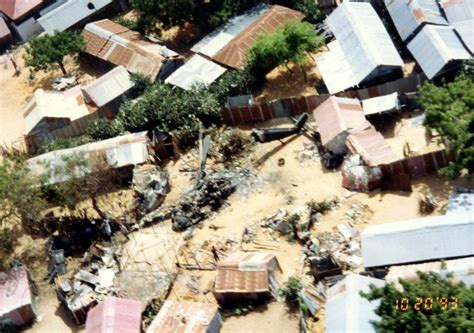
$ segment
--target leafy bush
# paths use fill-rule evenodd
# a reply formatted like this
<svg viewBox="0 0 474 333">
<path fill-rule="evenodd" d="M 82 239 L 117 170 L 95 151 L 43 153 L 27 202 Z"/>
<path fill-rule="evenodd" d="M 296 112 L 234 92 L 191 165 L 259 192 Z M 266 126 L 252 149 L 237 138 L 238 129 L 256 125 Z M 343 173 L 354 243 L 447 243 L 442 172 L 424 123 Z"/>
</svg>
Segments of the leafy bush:
<svg viewBox="0 0 474 333">
<path fill-rule="evenodd" d="M 130 94 L 131 94 L 133 98 L 135 98 L 143 94 L 152 84 L 151 80 L 146 76 L 140 73 L 131 73 L 130 76 L 131 80 L 134 84 L 134 85 L 130 90 Z"/>
<path fill-rule="evenodd" d="M 119 121 L 115 120 L 99 119 L 94 121 L 88 125 L 87 132 L 88 136 L 94 140 L 102 140 L 122 135 L 124 131 L 123 127 Z"/>
<path fill-rule="evenodd" d="M 66 149 L 76 147 L 93 141 L 91 137 L 86 135 L 82 135 L 82 136 L 70 138 L 58 138 L 41 145 L 39 152 L 41 154 L 53 151 L 62 149 Z"/>
<path fill-rule="evenodd" d="M 220 105 L 224 105 L 227 100 L 227 97 L 236 96 L 247 94 L 251 94 L 251 89 L 255 87 L 255 80 L 254 76 L 250 73 L 249 68 L 246 68 L 242 70 L 236 70 L 228 71 L 223 75 L 213 84 L 209 88 L 211 92 L 215 95 Z"/>
<path fill-rule="evenodd" d="M 224 132 L 219 131 L 212 136 L 213 141 L 211 148 L 211 154 L 215 156 L 219 160 L 224 163 L 230 162 L 234 161 L 237 157 L 241 156 L 244 152 L 249 150 L 251 146 L 254 142 L 253 138 L 247 133 L 239 129 L 230 128 L 223 131 Z"/>
<path fill-rule="evenodd" d="M 300 291 L 303 289 L 303 285 L 299 278 L 295 276 L 293 276 L 288 279 L 288 281 L 283 284 L 279 291 L 279 295 L 284 298 L 287 303 L 291 306 L 294 306 L 299 304 L 300 295 Z"/>
<path fill-rule="evenodd" d="M 330 211 L 331 211 L 332 208 L 338 204 L 337 199 L 332 199 L 330 200 L 325 200 L 318 202 L 311 200 L 305 204 L 307 205 L 307 206 L 310 211 L 310 214 L 317 214 L 315 213 L 325 214 Z"/>
</svg>

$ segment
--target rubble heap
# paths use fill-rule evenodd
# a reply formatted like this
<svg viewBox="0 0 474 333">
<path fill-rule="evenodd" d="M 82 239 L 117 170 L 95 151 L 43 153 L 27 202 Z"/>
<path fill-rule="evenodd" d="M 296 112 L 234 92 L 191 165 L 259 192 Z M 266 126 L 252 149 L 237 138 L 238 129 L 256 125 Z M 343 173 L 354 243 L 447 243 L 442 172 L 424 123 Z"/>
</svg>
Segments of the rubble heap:
<svg viewBox="0 0 474 333">
<path fill-rule="evenodd" d="M 158 208 L 163 202 L 167 193 L 170 191 L 170 186 L 167 172 L 162 172 L 158 166 L 146 164 L 144 165 L 136 166 L 133 172 L 133 186 L 136 192 L 138 192 L 142 200 L 143 208 L 148 212 L 152 211 Z"/>
<path fill-rule="evenodd" d="M 72 278 L 66 279 L 58 278 L 56 281 L 58 298 L 66 307 L 75 321 L 80 324 L 85 320 L 86 313 L 90 307 L 99 302 L 106 296 L 115 292 L 114 283 L 115 276 L 119 270 L 118 263 L 114 254 L 116 251 L 113 247 L 108 247 L 97 245 L 91 247 L 90 251 L 86 253 L 81 268 L 74 272 Z"/>
</svg>

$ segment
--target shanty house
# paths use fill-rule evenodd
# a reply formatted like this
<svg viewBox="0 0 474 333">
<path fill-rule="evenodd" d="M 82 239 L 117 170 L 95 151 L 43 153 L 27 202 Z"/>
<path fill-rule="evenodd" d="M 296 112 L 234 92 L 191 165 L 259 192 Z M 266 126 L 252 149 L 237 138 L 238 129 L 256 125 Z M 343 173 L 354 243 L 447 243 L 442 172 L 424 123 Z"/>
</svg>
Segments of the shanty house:
<svg viewBox="0 0 474 333">
<path fill-rule="evenodd" d="M 146 333 L 184 333 L 188 332 L 199 333 L 219 333 L 222 324 L 222 321 L 217 305 L 210 303 L 206 303 L 186 301 L 182 301 L 166 300 L 159 312 L 146 331 Z"/>
<path fill-rule="evenodd" d="M 158 78 L 164 79 L 173 71 L 182 64 L 182 60 L 177 53 L 169 49 L 165 46 L 151 41 L 140 34 L 114 22 L 107 19 L 93 22 L 86 25 L 84 29 L 83 34 L 86 43 L 85 52 L 115 65 L 122 66 L 132 73 L 140 73 L 150 78 L 153 82 Z"/>
<path fill-rule="evenodd" d="M 33 321 L 36 315 L 27 269 L 24 266 L 11 269 L 9 272 L 0 272 L 0 329 L 3 325 L 7 326 L 12 325 L 18 327 L 23 326 Z"/>
<path fill-rule="evenodd" d="M 63 92 L 53 91 L 45 91 L 41 89 L 36 90 L 31 98 L 27 102 L 22 111 L 25 124 L 25 135 L 36 134 L 42 136 L 47 136 L 49 132 L 67 125 L 73 120 L 83 117 L 91 113 L 93 109 L 89 108 L 85 103 L 80 87 L 77 86 Z"/>
<path fill-rule="evenodd" d="M 250 299 L 263 299 L 270 296 L 277 297 L 279 284 L 279 277 L 282 271 L 278 261 L 274 254 L 262 253 L 257 252 L 251 253 L 237 252 L 217 263 L 217 275 L 215 279 L 213 293 L 217 300 L 221 303 L 231 302 L 241 298 Z"/>
<path fill-rule="evenodd" d="M 380 302 L 380 300 L 370 301 L 360 295 L 360 292 L 370 292 L 370 285 L 374 285 L 378 287 L 383 287 L 386 283 L 382 280 L 351 273 L 343 279 L 328 289 L 327 293 L 325 309 L 325 315 L 326 333 L 333 333 L 347 332 L 356 333 L 369 333 L 377 331 L 374 322 L 380 320 L 379 316 L 374 313 Z"/>
<path fill-rule="evenodd" d="M 103 110 L 111 116 L 116 114 L 121 104 L 124 100 L 128 91 L 132 88 L 134 84 L 130 78 L 130 75 L 123 66 L 118 66 L 102 76 L 98 78 L 82 88 L 82 91 L 86 102 L 90 103 Z"/>
<path fill-rule="evenodd" d="M 361 234 L 361 245 L 364 267 L 370 267 L 387 266 L 408 263 L 413 263 L 474 255 L 474 216 L 470 213 L 465 214 L 437 216 L 422 218 L 406 221 L 368 226 Z"/>
<path fill-rule="evenodd" d="M 449 70 L 451 65 L 455 65 L 458 61 L 470 59 L 470 55 L 456 34 L 453 27 L 449 26 L 444 26 L 426 25 L 412 40 L 407 46 L 409 50 L 428 78 L 430 79 Z"/>
<path fill-rule="evenodd" d="M 385 140 L 381 133 L 377 131 L 372 127 L 370 127 L 364 130 L 352 133 L 347 137 L 347 146 L 352 153 L 360 155 L 367 166 L 372 167 L 378 166 L 384 164 L 388 164 L 400 160 L 399 158 Z"/>
<path fill-rule="evenodd" d="M 192 85 L 199 84 L 209 85 L 219 77 L 228 69 L 241 69 L 244 67 L 248 50 L 252 47 L 253 43 L 258 35 L 272 33 L 277 29 L 283 27 L 285 23 L 296 20 L 299 21 L 303 19 L 304 15 L 297 11 L 277 5 L 271 6 L 265 4 L 261 4 L 254 7 L 243 14 L 235 17 L 205 37 L 192 47 L 192 51 L 196 53 L 193 57 L 167 79 L 166 82 L 180 87 L 184 89 L 190 89 Z"/>
<path fill-rule="evenodd" d="M 40 33 L 42 30 L 36 20 L 45 10 L 44 7 L 51 1 L 41 0 L 3 0 L 5 1 L 0 1 L 0 44 L 6 44 L 12 41 L 12 39 L 16 39 L 22 42 L 26 41 L 30 38 Z M 8 31 L 9 37 L 7 38 L 1 36 L 6 34 Z"/>
<path fill-rule="evenodd" d="M 453 273 L 453 277 L 455 280 L 464 282 L 468 287 L 474 285 L 474 257 L 469 257 L 467 258 L 455 259 L 451 260 L 431 262 L 418 264 L 395 266 L 391 266 L 385 278 L 386 282 L 398 282 L 399 279 L 408 280 L 417 280 L 418 278 L 417 272 L 422 272 L 426 273 L 431 272 L 435 272 L 445 277 L 449 273 Z"/>
<path fill-rule="evenodd" d="M 350 133 L 357 132 L 372 126 L 366 119 L 360 103 L 357 99 L 346 98 L 331 96 L 313 111 L 314 118 L 317 124 L 322 143 L 326 149 L 337 155 L 344 155 L 347 151 L 346 139 Z"/>
<path fill-rule="evenodd" d="M 459 35 L 461 39 L 473 55 L 474 51 L 474 2 L 471 0 L 441 0 L 440 3 L 450 25 L 454 27 L 456 31 Z"/>
<path fill-rule="evenodd" d="M 2 45 L 10 43 L 12 41 L 12 37 L 11 32 L 9 28 L 6 23 L 4 18 L 0 16 L 0 45 Z"/>
<path fill-rule="evenodd" d="M 110 169 L 115 169 L 144 163 L 149 160 L 148 147 L 148 141 L 147 132 L 140 132 L 138 133 L 128 134 L 105 140 L 87 144 L 68 149 L 57 150 L 31 158 L 27 162 L 28 168 L 37 176 L 48 174 L 47 184 L 53 184 L 66 181 L 72 178 L 80 178 L 93 173 L 104 171 Z M 84 159 L 85 165 L 78 166 L 73 174 L 68 174 L 49 172 L 66 165 L 68 158 L 76 158 Z"/>
<path fill-rule="evenodd" d="M 326 23 L 336 39 L 328 44 L 329 51 L 316 56 L 315 60 L 329 93 L 334 94 L 355 86 L 372 83 L 380 79 L 397 77 L 401 76 L 401 70 L 403 62 L 381 20 L 370 3 L 364 3 L 344 1 L 326 18 Z"/>
<path fill-rule="evenodd" d="M 413 0 L 409 1 L 405 0 L 385 0 L 385 5 L 400 36 L 403 41 L 405 41 L 412 35 L 417 33 L 421 27 L 427 24 L 448 25 L 448 23 L 442 14 L 439 6 L 436 0 Z"/>
<path fill-rule="evenodd" d="M 123 0 L 68 0 L 53 10 L 39 18 L 38 22 L 49 35 L 53 35 L 55 31 L 64 31 L 71 28 L 79 27 L 88 21 L 99 18 L 100 16 L 109 15 L 115 12 L 126 9 L 126 5 Z"/>
<path fill-rule="evenodd" d="M 122 298 L 107 296 L 103 301 L 91 309 L 87 314 L 87 318 L 85 328 L 86 333 L 114 333 L 118 332 L 123 333 L 141 333 L 142 309 L 142 304 L 140 301 Z"/>
</svg>

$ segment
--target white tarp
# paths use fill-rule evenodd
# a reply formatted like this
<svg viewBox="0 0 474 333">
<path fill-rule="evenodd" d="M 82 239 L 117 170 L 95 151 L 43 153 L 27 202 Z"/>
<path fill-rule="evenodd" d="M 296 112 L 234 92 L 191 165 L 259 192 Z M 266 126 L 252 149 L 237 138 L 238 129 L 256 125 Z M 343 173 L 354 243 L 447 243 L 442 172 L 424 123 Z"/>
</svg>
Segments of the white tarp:
<svg viewBox="0 0 474 333">
<path fill-rule="evenodd" d="M 394 264 L 413 263 L 445 258 L 449 258 L 474 255 L 474 214 L 469 212 L 464 214 L 454 214 L 422 218 L 406 221 L 368 226 L 361 234 L 361 244 L 364 267 L 388 266 Z M 394 206 L 394 211 L 399 208 Z"/>
<path fill-rule="evenodd" d="M 393 93 L 388 95 L 374 97 L 368 99 L 362 100 L 362 104 L 365 116 L 380 113 L 397 110 L 399 109 L 398 95 L 397 91 Z"/>
</svg>

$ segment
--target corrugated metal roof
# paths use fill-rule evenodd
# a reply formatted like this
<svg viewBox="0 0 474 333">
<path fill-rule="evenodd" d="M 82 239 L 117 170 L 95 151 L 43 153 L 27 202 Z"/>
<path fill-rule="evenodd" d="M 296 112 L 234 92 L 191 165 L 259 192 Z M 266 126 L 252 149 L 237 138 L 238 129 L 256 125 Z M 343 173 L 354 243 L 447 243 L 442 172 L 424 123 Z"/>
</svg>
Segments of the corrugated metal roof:
<svg viewBox="0 0 474 333">
<path fill-rule="evenodd" d="M 4 38 L 12 34 L 6 23 L 3 17 L 1 15 L 0 18 L 0 39 Z"/>
<path fill-rule="evenodd" d="M 152 42 L 138 33 L 107 19 L 87 24 L 84 29 L 83 34 L 86 43 L 85 52 L 93 55 L 117 65 L 124 66 L 129 72 L 136 73 L 141 73 L 149 77 L 154 81 L 159 73 L 163 62 L 169 58 L 176 57 L 177 53 L 169 49 L 165 46 Z"/>
<path fill-rule="evenodd" d="M 28 280 L 28 275 L 26 269 L 22 267 L 12 269 L 8 272 L 0 272 L 0 317 L 31 303 L 32 302 L 31 297 L 30 286 Z"/>
<path fill-rule="evenodd" d="M 454 194 L 449 196 L 448 208 L 446 214 L 457 214 L 465 212 L 469 212 L 474 214 L 474 193 L 465 193 L 461 194 Z"/>
<path fill-rule="evenodd" d="M 281 6 L 274 5 L 267 11 L 262 14 L 244 30 L 236 36 L 226 45 L 213 55 L 212 59 L 233 68 L 238 69 L 244 67 L 248 51 L 251 49 L 257 36 L 265 34 L 271 34 L 277 29 L 281 27 L 286 23 L 292 21 L 300 21 L 304 18 L 304 14 L 294 10 Z"/>
<path fill-rule="evenodd" d="M 234 38 L 243 31 L 259 17 L 270 9 L 269 5 L 261 4 L 254 7 L 243 14 L 235 17 L 231 19 L 225 24 L 206 36 L 192 47 L 191 51 L 207 56 L 211 58 L 229 43 Z"/>
<path fill-rule="evenodd" d="M 0 3 L 0 12 L 2 12 L 11 19 L 14 20 L 21 18 L 38 7 L 43 4 L 44 0 L 2 0 Z"/>
<path fill-rule="evenodd" d="M 428 23 L 442 25 L 448 25 L 448 23 L 441 13 L 440 9 L 436 0 L 384 0 L 385 4 L 389 13 L 402 40 L 406 40 L 418 27 L 424 23 Z"/>
<path fill-rule="evenodd" d="M 474 213 L 467 214 L 436 216 L 416 219 L 407 221 L 369 226 L 361 233 L 361 247 L 365 267 L 371 267 L 425 261 L 437 259 L 474 255 Z"/>
<path fill-rule="evenodd" d="M 394 162 L 400 159 L 386 142 L 383 136 L 371 126 L 370 128 L 351 134 L 347 137 L 347 146 L 352 152 L 361 156 L 364 161 L 369 167 L 373 167 Z"/>
<path fill-rule="evenodd" d="M 464 47 L 458 37 L 455 33 L 453 27 L 447 26 L 442 26 L 426 25 L 413 39 L 407 46 L 410 51 L 429 79 L 431 79 L 437 75 L 450 61 L 457 60 L 470 59 L 470 54 Z"/>
<path fill-rule="evenodd" d="M 450 272 L 454 273 L 454 278 L 463 282 L 468 286 L 474 285 L 474 257 L 470 257 L 466 258 L 452 260 L 432 262 L 419 264 L 396 266 L 391 266 L 388 273 L 385 278 L 387 282 L 397 282 L 399 278 L 406 280 L 417 280 L 418 278 L 417 271 L 426 272 L 436 272 L 443 276 Z"/>
<path fill-rule="evenodd" d="M 471 0 L 441 0 L 440 3 L 445 13 L 447 18 L 450 23 L 458 22 L 468 20 L 472 20 L 474 17 L 474 2 Z"/>
<path fill-rule="evenodd" d="M 119 96 L 121 96 L 134 86 L 130 78 L 130 76 L 126 69 L 122 66 L 118 66 L 104 75 L 85 86 L 82 89 L 86 97 L 93 101 L 98 107 L 105 105 Z"/>
<path fill-rule="evenodd" d="M 378 287 L 384 286 L 385 282 L 381 280 L 351 273 L 343 279 L 327 290 L 327 294 L 325 310 L 325 314 L 326 332 L 331 333 L 351 332 L 352 333 L 362 333 L 377 332 L 372 322 L 379 320 L 379 316 L 373 311 L 379 306 L 380 300 L 370 301 L 360 295 L 361 291 L 366 292 L 370 291 L 370 285 L 374 285 Z"/>
<path fill-rule="evenodd" d="M 458 33 L 463 41 L 469 49 L 471 53 L 474 53 L 474 2 L 469 0 L 441 0 L 440 3 L 444 11 L 449 22 L 455 29 Z"/>
<path fill-rule="evenodd" d="M 141 322 L 142 304 L 140 301 L 128 299 L 106 296 L 103 301 L 87 312 L 87 318 L 85 326 L 86 333 L 114 333 L 118 332 L 123 333 L 141 333 Z"/>
<path fill-rule="evenodd" d="M 53 151 L 27 160 L 27 166 L 34 174 L 39 176 L 46 174 L 48 170 L 53 170 L 57 167 L 64 166 L 67 158 L 76 156 L 83 157 L 87 165 L 78 167 L 74 175 L 70 174 L 66 175 L 53 173 L 49 175 L 48 184 L 52 184 L 68 180 L 72 178 L 80 178 L 90 173 L 104 170 L 104 168 L 118 168 L 126 166 L 140 164 L 146 162 L 149 158 L 147 147 L 148 140 L 146 131 L 137 133 L 125 135 L 72 148 Z M 104 157 L 104 161 L 99 159 Z"/>
<path fill-rule="evenodd" d="M 359 83 L 354 76 L 351 67 L 344 54 L 337 40 L 327 43 L 328 51 L 315 56 L 315 61 L 330 95 L 347 89 L 356 85 Z"/>
<path fill-rule="evenodd" d="M 42 89 L 37 89 L 22 110 L 25 124 L 25 134 L 29 134 L 42 119 L 49 118 L 69 118 L 71 121 L 82 117 L 91 113 L 85 104 L 79 85 L 64 92 L 50 91 L 45 91 Z"/>
<path fill-rule="evenodd" d="M 69 0 L 69 1 L 56 8 L 38 19 L 38 22 L 49 35 L 53 35 L 55 31 L 64 31 L 84 19 L 90 16 L 114 1 L 112 0 Z"/>
<path fill-rule="evenodd" d="M 269 279 L 269 265 L 271 261 L 275 260 L 276 264 L 279 268 L 278 262 L 275 255 L 266 253 L 244 253 L 238 252 L 217 263 L 217 274 L 214 287 L 214 292 L 219 293 L 242 293 L 267 292 L 270 290 Z"/>
<path fill-rule="evenodd" d="M 327 18 L 326 23 L 335 36 L 346 59 L 350 66 L 353 75 L 357 83 L 361 82 L 379 66 L 390 66 L 401 67 L 403 62 L 381 20 L 370 3 L 349 2 L 345 1 L 334 10 Z"/>
<path fill-rule="evenodd" d="M 216 61 L 233 68 L 242 68 L 246 58 L 247 52 L 252 46 L 255 39 L 258 35 L 271 33 L 288 22 L 294 20 L 301 20 L 305 17 L 302 13 L 282 6 L 269 6 L 264 4 L 260 4 L 241 15 L 233 18 L 227 23 L 205 37 L 191 48 L 191 50 L 211 58 Z"/>
<path fill-rule="evenodd" d="M 362 100 L 362 104 L 365 116 L 390 111 L 397 110 L 399 109 L 398 92 L 393 93 L 388 95 L 380 96 Z"/>
<path fill-rule="evenodd" d="M 165 81 L 165 82 L 179 87 L 186 90 L 191 89 L 193 85 L 200 84 L 208 85 L 212 83 L 224 73 L 228 70 L 227 69 L 195 53 L 189 60 L 170 75 Z"/>
<path fill-rule="evenodd" d="M 326 145 L 340 133 L 345 131 L 352 132 L 356 132 L 371 126 L 371 124 L 366 120 L 361 106 L 359 100 L 339 97 L 331 96 L 313 111 L 314 118 L 318 126 L 318 130 L 321 136 L 322 145 Z"/>
<path fill-rule="evenodd" d="M 219 331 L 221 319 L 220 318 L 217 305 L 209 303 L 194 302 L 186 301 L 180 301 L 166 300 L 159 312 L 146 331 L 148 333 L 216 333 Z"/>
</svg>

